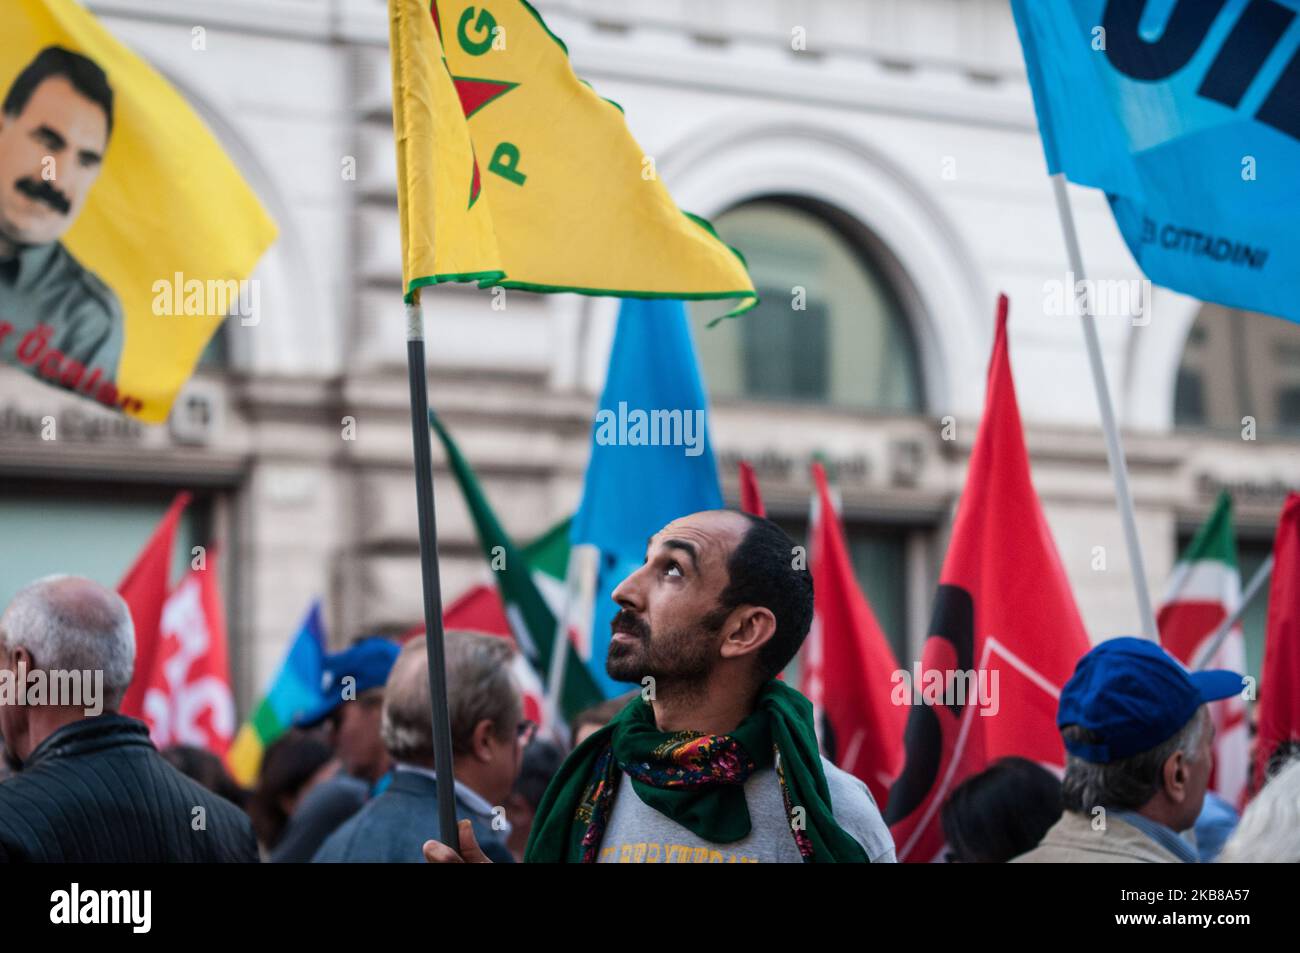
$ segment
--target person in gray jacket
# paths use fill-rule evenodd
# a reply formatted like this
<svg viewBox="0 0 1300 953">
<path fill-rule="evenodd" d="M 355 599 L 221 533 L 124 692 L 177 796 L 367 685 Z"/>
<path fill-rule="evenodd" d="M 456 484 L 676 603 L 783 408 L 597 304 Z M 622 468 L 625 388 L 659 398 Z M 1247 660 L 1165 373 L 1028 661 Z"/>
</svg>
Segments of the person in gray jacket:
<svg viewBox="0 0 1300 953">
<path fill-rule="evenodd" d="M 485 854 L 495 862 L 513 862 L 506 844 L 509 828 L 504 807 L 520 769 L 522 752 L 532 732 L 532 723 L 523 721 L 521 693 L 509 669 L 515 649 L 507 640 L 498 637 L 455 631 L 446 633 L 447 691 L 452 734 L 457 818 L 469 821 Z M 384 743 L 395 764 L 391 784 L 330 836 L 313 858 L 313 862 L 423 862 L 422 846 L 429 831 L 439 829 L 438 797 L 425 640 L 416 638 L 403 646 L 385 688 L 381 728 Z"/>
</svg>

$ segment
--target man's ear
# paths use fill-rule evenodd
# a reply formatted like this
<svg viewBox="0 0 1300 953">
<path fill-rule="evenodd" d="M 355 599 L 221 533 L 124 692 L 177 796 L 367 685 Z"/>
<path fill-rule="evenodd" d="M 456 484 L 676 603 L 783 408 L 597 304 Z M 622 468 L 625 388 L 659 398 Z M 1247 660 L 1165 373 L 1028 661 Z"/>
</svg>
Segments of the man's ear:
<svg viewBox="0 0 1300 953">
<path fill-rule="evenodd" d="M 10 655 L 10 660 L 12 668 L 16 671 L 20 665 L 29 673 L 35 670 L 36 666 L 34 658 L 30 652 L 26 647 L 19 645 L 13 649 Z"/>
<path fill-rule="evenodd" d="M 496 734 L 495 726 L 490 719 L 482 719 L 475 725 L 471 737 L 471 753 L 478 760 L 485 762 L 491 760 L 491 742 L 495 740 Z"/>
<path fill-rule="evenodd" d="M 1186 798 L 1189 775 L 1189 764 L 1185 754 L 1180 750 L 1174 752 L 1166 761 L 1163 768 L 1163 774 L 1164 790 L 1167 798 L 1176 803 L 1180 803 Z"/>
<path fill-rule="evenodd" d="M 722 658 L 735 658 L 756 652 L 775 635 L 776 621 L 770 609 L 754 606 L 742 606 L 734 610 L 724 627 L 725 634 L 721 647 Z"/>
</svg>

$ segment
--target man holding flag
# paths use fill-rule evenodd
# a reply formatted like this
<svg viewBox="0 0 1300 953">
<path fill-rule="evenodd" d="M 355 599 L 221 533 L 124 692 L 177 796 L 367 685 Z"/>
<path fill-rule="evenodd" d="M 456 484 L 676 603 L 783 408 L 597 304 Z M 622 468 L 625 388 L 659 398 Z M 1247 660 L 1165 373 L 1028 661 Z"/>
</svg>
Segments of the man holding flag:
<svg viewBox="0 0 1300 953">
<path fill-rule="evenodd" d="M 775 678 L 803 644 L 812 616 L 812 579 L 807 568 L 796 568 L 793 541 L 770 520 L 729 511 L 708 511 L 678 518 L 651 537 L 643 564 L 613 591 L 618 607 L 605 669 L 612 678 L 641 685 L 642 691 L 608 725 L 588 738 L 566 760 L 539 805 L 525 857 L 526 862 L 636 863 L 892 862 L 893 843 L 866 786 L 819 755 L 809 701 Z M 466 862 L 486 861 L 467 825 L 461 824 L 459 848 Z M 462 858 L 444 844 L 430 840 L 423 851 L 430 862 L 458 862 Z"/>
<path fill-rule="evenodd" d="M 566 49 L 528 2 L 505 0 L 482 6 L 450 0 L 388 0 L 404 296 L 407 307 L 407 349 L 426 638 L 428 645 L 435 757 L 442 767 L 453 762 L 442 644 L 442 609 L 438 566 L 421 289 L 449 281 L 476 281 L 485 286 L 656 299 L 739 299 L 751 307 L 757 297 L 741 257 L 718 240 L 709 224 L 682 213 L 655 174 L 647 174 L 646 154 L 628 132 L 620 107 L 600 97 L 572 72 Z M 455 833 L 451 771 L 439 773 L 442 837 L 451 841 Z"/>
</svg>

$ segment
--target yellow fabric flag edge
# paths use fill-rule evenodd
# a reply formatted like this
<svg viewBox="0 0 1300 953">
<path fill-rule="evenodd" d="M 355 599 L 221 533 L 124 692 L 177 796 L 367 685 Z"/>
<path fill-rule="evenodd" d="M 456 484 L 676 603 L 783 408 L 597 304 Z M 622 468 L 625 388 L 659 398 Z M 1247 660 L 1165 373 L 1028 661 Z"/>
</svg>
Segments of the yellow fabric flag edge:
<svg viewBox="0 0 1300 953">
<path fill-rule="evenodd" d="M 408 305 L 417 301 L 419 289 L 443 283 L 476 281 L 481 289 L 497 287 L 534 293 L 575 293 L 589 296 L 648 299 L 689 300 L 738 300 L 738 304 L 728 312 L 708 322 L 707 327 L 712 328 L 722 321 L 742 315 L 757 306 L 760 300 L 756 291 L 745 289 L 733 291 L 692 293 L 686 292 L 657 292 L 539 284 L 512 280 L 503 270 L 479 273 L 458 273 L 436 274 L 412 278 L 406 284 L 404 300 Z M 693 223 L 704 230 L 734 255 L 748 274 L 747 262 L 739 250 L 722 242 L 711 222 L 704 218 L 679 208 L 680 212 Z M 551 30 L 539 12 L 528 0 L 519 1 L 569 59 L 569 51 L 563 40 Z M 396 113 L 400 106 L 394 97 L 395 128 L 403 127 Z M 614 107 L 625 114 L 621 105 L 606 99 Z M 399 143 L 398 155 L 399 165 L 404 157 Z M 595 91 L 589 82 L 578 77 L 580 81 Z M 408 225 L 404 220 L 401 224 L 404 234 Z M 399 167 L 399 182 L 403 174 Z"/>
<path fill-rule="evenodd" d="M 500 278 L 479 280 L 479 288 L 500 287 L 537 293 L 574 293 L 592 296 L 647 299 L 692 300 L 724 300 L 739 299 L 739 303 L 730 311 L 709 321 L 707 327 L 711 328 L 723 320 L 740 316 L 756 307 L 760 300 L 755 290 L 699 293 L 643 292 L 627 290 L 600 289 L 577 286 L 560 286 L 536 284 L 511 280 L 507 275 Z M 705 218 L 678 208 L 681 213 L 725 247 L 737 258 L 748 275 L 748 263 L 739 250 L 721 241 L 712 223 Z M 527 0 L 518 0 L 535 19 L 548 36 L 560 47 L 566 58 L 571 59 L 567 46 L 561 38 L 551 30 L 538 10 Z M 605 100 L 626 116 L 624 108 L 612 100 Z M 595 91 L 591 83 L 578 76 L 579 81 Z"/>
<path fill-rule="evenodd" d="M 394 93 L 392 105 L 399 189 L 399 216 L 403 245 L 404 272 L 409 252 L 407 246 L 411 232 L 409 204 L 401 184 L 409 181 L 407 170 L 407 142 L 409 135 L 404 98 L 396 94 L 399 89 L 409 87 L 407 62 L 403 54 L 405 47 L 398 41 L 403 31 L 399 15 L 403 8 L 399 5 L 390 5 L 389 27 Z M 408 305 L 418 302 L 420 289 L 445 282 L 484 282 L 506 277 L 500 268 L 458 273 L 438 273 L 404 279 L 403 300 Z"/>
</svg>

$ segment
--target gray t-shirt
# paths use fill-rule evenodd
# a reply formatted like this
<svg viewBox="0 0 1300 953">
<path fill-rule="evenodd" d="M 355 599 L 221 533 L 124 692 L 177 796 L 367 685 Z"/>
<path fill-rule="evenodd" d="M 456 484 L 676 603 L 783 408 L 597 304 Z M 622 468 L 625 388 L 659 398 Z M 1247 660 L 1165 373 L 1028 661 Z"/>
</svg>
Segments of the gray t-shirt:
<svg viewBox="0 0 1300 953">
<path fill-rule="evenodd" d="M 730 844 L 712 844 L 642 802 L 628 776 L 623 774 L 598 857 L 598 863 L 798 863 L 802 861 L 786 812 L 780 785 L 774 767 L 753 773 L 744 786 L 752 827 L 747 837 Z M 822 759 L 836 822 L 862 845 L 872 863 L 896 863 L 893 839 L 865 783 Z"/>
</svg>

